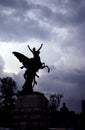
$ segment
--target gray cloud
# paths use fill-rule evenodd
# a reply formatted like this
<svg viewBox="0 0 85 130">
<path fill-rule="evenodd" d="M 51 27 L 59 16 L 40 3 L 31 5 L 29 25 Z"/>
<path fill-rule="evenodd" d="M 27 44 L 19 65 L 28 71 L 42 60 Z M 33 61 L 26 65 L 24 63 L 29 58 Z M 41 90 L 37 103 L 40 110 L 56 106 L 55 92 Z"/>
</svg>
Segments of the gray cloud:
<svg viewBox="0 0 85 130">
<path fill-rule="evenodd" d="M 68 105 L 70 110 L 76 110 L 76 112 L 81 111 L 81 101 L 83 98 L 85 94 L 85 70 L 82 74 L 82 70 L 75 70 L 71 72 L 72 71 L 65 72 L 67 71 L 62 70 L 64 71 L 56 70 L 56 67 L 53 71 L 52 69 L 52 72 L 48 74 L 45 73 L 45 74 L 41 76 L 38 82 L 38 86 L 36 87 L 35 87 L 38 91 L 43 92 L 46 94 L 51 93 L 49 94 L 56 93 L 60 93 L 64 95 L 64 100 Z"/>
<path fill-rule="evenodd" d="M 41 4 L 36 2 L 33 3 L 28 1 L 28 2 L 24 0 L 20 1 L 21 0 L 8 0 L 4 1 L 0 1 L 0 6 L 1 10 L 0 17 L 0 34 L 1 40 L 6 40 L 11 41 L 9 40 L 20 41 L 25 41 L 31 38 L 35 38 L 44 40 L 48 40 L 53 39 L 53 35 L 56 35 L 56 33 L 53 33 L 53 27 L 56 27 L 56 31 L 58 26 L 60 28 L 73 28 L 73 27 L 81 25 L 81 29 L 82 27 L 82 25 L 81 24 L 85 22 L 85 9 L 84 7 L 85 3 L 81 4 L 83 3 L 80 1 L 74 2 L 73 0 L 72 2 L 70 1 L 66 2 L 60 1 L 61 2 L 57 1 L 55 5 L 55 2 L 48 3 L 52 6 L 54 6 L 55 10 L 54 12 L 52 8 L 51 8 L 46 5 Z M 13 11 L 14 9 L 14 12 L 13 13 L 9 13 L 9 12 Z M 6 11 L 8 11 L 8 15 L 6 12 Z M 57 8 L 60 8 L 58 11 Z M 31 16 L 32 15 L 34 16 Z"/>
<path fill-rule="evenodd" d="M 41 12 L 42 15 L 40 15 L 40 19 L 44 20 L 45 18 L 46 20 L 46 22 L 55 26 L 64 27 L 76 26 L 83 23 L 84 21 L 85 23 L 85 2 L 81 0 L 75 1 L 77 0 L 73 1 L 74 0 L 70 1 L 69 0 L 67 1 L 59 0 L 61 1 L 56 0 L 58 1 L 54 1 L 50 2 L 52 1 L 48 2 L 47 0 L 48 4 L 42 6 L 42 4 L 40 8 Z M 54 12 L 53 10 L 54 8 L 55 10 Z M 50 7 L 51 5 L 51 9 Z M 53 6 L 53 9 L 52 8 Z"/>
<path fill-rule="evenodd" d="M 26 9 L 24 10 L 28 9 L 29 6 L 25 0 L 4 0 L 6 1 L 0 0 L 0 4 L 1 6 L 15 9 Z"/>
<path fill-rule="evenodd" d="M 38 20 L 38 19 L 29 18 L 32 16 L 26 16 L 27 12 L 27 11 L 31 11 L 31 10 L 35 9 L 35 12 L 38 8 L 38 7 L 32 4 L 27 4 L 27 2 L 25 1 L 13 1 L 9 2 L 8 1 L 10 0 L 3 2 L 2 0 L 1 3 L 1 10 L 2 10 L 0 14 L 0 20 L 1 18 L 0 23 L 1 23 L 0 26 L 1 31 L 0 32 L 0 37 L 1 37 L 0 39 L 5 41 L 5 40 L 9 41 L 13 40 L 14 41 L 25 41 L 29 39 L 29 38 L 33 38 L 44 39 L 42 40 L 46 39 L 49 39 L 51 36 L 51 32 L 48 27 L 45 27 L 40 24 Z M 16 7 L 19 5 L 21 5 L 20 7 Z M 21 8 L 22 6 L 24 9 L 24 10 Z M 5 2 L 8 2 L 9 3 L 5 4 L 7 3 Z M 8 11 L 8 13 L 5 12 Z M 13 13 L 10 12 L 13 11 Z M 26 5 L 27 7 L 24 6 Z M 24 4 L 22 3 L 24 2 Z M 14 8 L 14 12 L 13 10 Z"/>
<path fill-rule="evenodd" d="M 24 85 L 24 83 L 25 81 L 23 76 L 24 72 L 23 70 L 18 73 L 19 74 L 13 75 L 13 77 L 16 82 L 18 90 L 21 90 L 23 85 Z"/>
<path fill-rule="evenodd" d="M 3 77 L 4 73 L 3 75 L 4 65 L 5 64 L 4 61 L 0 55 L 0 77 Z"/>
<path fill-rule="evenodd" d="M 24 70 L 19 72 L 18 74 L 10 73 L 8 73 L 4 71 L 5 65 L 5 63 L 2 57 L 0 55 L 0 78 L 7 77 L 11 77 L 16 81 L 17 87 L 20 91 L 24 83 L 24 79 L 23 76 Z"/>
<path fill-rule="evenodd" d="M 1 28 L 0 35 L 1 33 L 0 37 L 1 35 L 1 40 L 6 40 L 10 41 L 8 40 L 19 41 L 25 41 L 29 39 L 30 38 L 35 38 L 33 37 L 38 38 L 45 40 L 43 39 L 48 39 L 51 34 L 50 32 L 49 34 L 49 30 L 48 28 L 46 29 L 40 26 L 37 21 L 33 20 L 29 18 L 28 19 L 27 23 L 26 21 L 25 23 L 24 19 L 20 18 L 17 16 L 17 18 L 15 17 L 10 17 L 9 20 L 7 15 L 7 17 L 3 17 L 2 15 L 1 19 L 0 30 Z M 16 19 L 18 18 L 19 20 Z"/>
<path fill-rule="evenodd" d="M 85 94 L 84 90 L 85 82 L 85 70 L 84 72 L 85 66 L 85 62 L 84 58 L 85 52 L 85 28 L 84 30 L 85 24 L 85 4 L 84 0 L 59 0 L 53 1 L 45 0 L 41 1 L 37 0 L 30 0 L 32 1 L 26 0 L 1 0 L 0 3 L 0 41 L 10 42 L 11 41 L 15 41 L 22 42 L 27 41 L 30 39 L 38 39 L 43 41 L 47 40 L 46 41 L 50 43 L 48 46 L 49 54 L 45 55 L 45 53 L 43 57 L 49 57 L 48 61 L 49 60 L 53 59 L 52 62 L 55 58 L 55 61 L 51 63 L 51 72 L 52 73 L 48 74 L 44 71 L 42 75 L 41 73 L 40 79 L 38 79 L 38 85 L 34 87 L 37 90 L 43 92 L 63 93 L 66 101 L 69 104 L 70 108 L 75 109 L 78 107 L 79 102 L 83 99 Z M 17 75 L 13 75 L 20 89 L 24 81 L 23 78 L 23 72 L 19 72 Z M 1 64 L 0 62 L 0 67 L 2 71 L 1 74 L 3 73 L 4 63 L 0 58 Z M 60 55 L 61 57 L 58 62 L 59 63 L 56 63 L 57 59 L 57 55 Z M 50 51 L 51 45 L 55 45 L 52 53 L 52 49 L 50 54 Z M 52 54 L 53 52 L 55 56 Z"/>
</svg>

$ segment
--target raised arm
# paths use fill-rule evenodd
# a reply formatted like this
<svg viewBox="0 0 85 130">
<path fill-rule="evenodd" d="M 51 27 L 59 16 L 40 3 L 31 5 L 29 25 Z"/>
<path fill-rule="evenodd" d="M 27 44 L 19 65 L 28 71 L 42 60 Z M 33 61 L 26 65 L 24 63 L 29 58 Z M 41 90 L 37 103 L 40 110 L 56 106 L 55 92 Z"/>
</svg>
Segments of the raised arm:
<svg viewBox="0 0 85 130">
<path fill-rule="evenodd" d="M 41 44 L 40 49 L 39 47 L 38 51 L 42 48 L 43 44 Z"/>
<path fill-rule="evenodd" d="M 29 50 L 32 52 L 33 52 L 29 45 L 28 46 Z"/>
</svg>

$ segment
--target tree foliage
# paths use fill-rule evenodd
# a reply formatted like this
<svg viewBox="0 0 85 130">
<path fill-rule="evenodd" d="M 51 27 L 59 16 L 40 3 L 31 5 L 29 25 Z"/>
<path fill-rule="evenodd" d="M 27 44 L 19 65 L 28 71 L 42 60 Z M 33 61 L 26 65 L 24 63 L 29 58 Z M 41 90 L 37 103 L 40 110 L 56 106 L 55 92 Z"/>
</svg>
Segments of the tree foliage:
<svg viewBox="0 0 85 130">
<path fill-rule="evenodd" d="M 60 107 L 60 102 L 63 97 L 63 95 L 61 94 L 52 94 L 51 96 L 50 94 L 49 105 L 51 110 L 53 111 L 58 110 L 59 105 Z"/>
<path fill-rule="evenodd" d="M 1 107 L 3 107 L 7 109 L 9 108 L 13 108 L 14 106 L 15 101 L 16 97 L 16 91 L 17 93 L 16 89 L 17 90 L 15 81 L 10 77 L 6 77 L 4 78 L 0 78 L 0 94 L 1 100 L 0 104 L 1 102 Z"/>
</svg>

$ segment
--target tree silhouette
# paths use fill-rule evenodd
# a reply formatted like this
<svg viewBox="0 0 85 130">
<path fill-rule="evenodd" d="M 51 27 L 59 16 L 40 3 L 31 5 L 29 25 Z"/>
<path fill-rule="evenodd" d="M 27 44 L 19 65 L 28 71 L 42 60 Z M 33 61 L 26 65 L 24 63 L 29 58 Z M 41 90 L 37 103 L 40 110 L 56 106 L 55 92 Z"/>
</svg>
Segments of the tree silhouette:
<svg viewBox="0 0 85 130">
<path fill-rule="evenodd" d="M 15 101 L 16 97 L 16 91 L 17 93 L 16 89 L 17 90 L 15 81 L 10 77 L 6 77 L 4 78 L 0 78 L 0 88 L 1 102 L 1 106 L 4 108 L 8 109 L 12 109 L 14 106 Z"/>
<path fill-rule="evenodd" d="M 63 98 L 63 95 L 61 94 L 52 94 L 51 96 L 50 94 L 49 105 L 51 110 L 54 111 L 58 110 L 58 108 L 60 105 L 61 98 Z"/>
</svg>

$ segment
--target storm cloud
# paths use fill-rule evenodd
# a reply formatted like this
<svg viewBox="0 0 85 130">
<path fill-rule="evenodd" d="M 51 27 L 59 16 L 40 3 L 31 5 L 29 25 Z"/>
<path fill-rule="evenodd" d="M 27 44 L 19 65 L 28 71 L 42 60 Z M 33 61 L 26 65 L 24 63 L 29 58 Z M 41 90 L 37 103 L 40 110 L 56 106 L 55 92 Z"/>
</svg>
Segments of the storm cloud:
<svg viewBox="0 0 85 130">
<path fill-rule="evenodd" d="M 40 77 L 38 80 L 37 78 L 38 82 L 34 89 L 41 92 L 48 93 L 61 93 L 65 96 L 63 100 L 68 104 L 70 109 L 74 110 L 81 111 L 81 107 L 80 104 L 82 99 L 85 99 L 85 28 L 85 1 L 83 0 L 53 0 L 55 1 L 47 0 L 12 0 L 0 0 L 0 44 L 5 47 L 0 47 L 4 49 L 0 51 L 0 56 L 1 54 L 2 58 L 0 58 L 0 68 L 1 76 L 4 72 L 5 74 L 4 70 L 6 62 L 9 61 L 7 54 L 11 57 L 13 57 L 9 53 L 9 50 L 13 51 L 13 47 L 17 50 L 15 51 L 21 51 L 19 45 L 21 46 L 20 42 L 21 43 L 27 46 L 26 42 L 27 43 L 31 45 L 29 46 L 32 47 L 35 45 L 36 48 L 38 48 L 42 42 L 44 44 L 40 54 L 41 58 L 41 60 L 45 62 L 49 66 L 51 70 L 49 74 L 44 70 L 40 71 Z M 24 82 L 23 75 L 24 71 L 20 71 L 16 74 L 14 74 L 14 68 L 12 73 L 12 68 L 11 67 L 11 72 L 18 85 L 19 88 L 21 88 Z M 11 61 L 10 66 L 14 63 L 17 67 L 18 62 L 15 63 L 15 61 L 16 60 L 11 58 L 12 62 Z M 24 47 L 23 45 L 22 49 L 24 54 L 28 53 Z M 6 44 L 12 49 L 6 49 Z M 10 64 L 7 64 L 6 69 L 9 65 Z M 7 51 L 4 55 L 3 51 L 4 52 Z M 10 42 L 11 46 L 11 47 L 9 45 Z M 27 57 L 31 57 L 31 54 L 30 56 Z M 27 42 L 30 41 L 29 43 Z M 14 65 L 12 66 L 15 67 Z"/>
</svg>

